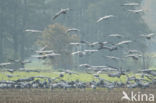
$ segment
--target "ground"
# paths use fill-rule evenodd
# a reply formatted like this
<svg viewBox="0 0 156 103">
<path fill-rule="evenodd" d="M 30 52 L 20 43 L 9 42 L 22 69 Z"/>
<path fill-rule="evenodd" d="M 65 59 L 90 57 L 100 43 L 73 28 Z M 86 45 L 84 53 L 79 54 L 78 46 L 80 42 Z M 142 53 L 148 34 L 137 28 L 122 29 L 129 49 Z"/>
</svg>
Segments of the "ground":
<svg viewBox="0 0 156 103">
<path fill-rule="evenodd" d="M 156 103 L 154 102 L 129 102 L 125 100 L 123 101 L 121 101 L 122 93 L 122 91 L 124 91 L 129 94 L 132 91 L 136 92 L 135 93 L 139 92 L 144 93 L 149 93 L 156 94 L 156 90 L 154 89 L 131 89 L 117 88 L 119 89 L 109 90 L 105 89 L 89 90 L 74 90 L 54 90 L 54 91 L 47 89 L 25 89 L 21 90 L 17 89 L 12 89 L 0 90 L 0 103 Z M 155 100 L 156 102 L 156 97 Z"/>
<path fill-rule="evenodd" d="M 53 90 L 47 89 L 0 89 L 0 103 L 131 103 L 127 101 L 121 101 L 121 97 L 123 96 L 122 92 L 125 91 L 127 92 L 125 93 L 129 93 L 132 91 L 144 93 L 151 93 L 155 95 L 156 93 L 156 89 L 149 88 L 147 89 L 134 89 L 120 88 L 116 88 L 112 90 L 106 89 L 97 88 L 96 90 L 90 89 L 70 89 L 66 90 L 60 89 Z M 1 70 L 0 75 L 0 81 L 3 80 L 16 80 L 20 78 L 25 78 L 35 76 L 44 76 L 52 78 L 58 77 L 60 72 L 57 71 L 53 69 L 52 70 L 50 66 L 41 65 L 41 63 L 37 63 L 37 61 L 35 65 L 35 63 L 27 65 L 26 64 L 26 68 L 28 68 L 31 70 L 41 70 L 41 72 L 21 72 L 17 71 L 13 73 Z M 62 78 L 67 81 L 77 80 L 77 79 L 84 82 L 88 82 L 94 80 L 96 80 L 93 75 L 85 73 L 79 72 L 78 71 L 78 75 L 74 74 L 75 75 L 69 75 L 67 74 Z M 126 76 L 122 76 L 121 78 L 111 78 L 106 74 L 100 74 L 100 77 L 111 81 L 120 81 L 125 82 L 126 80 Z M 136 103 L 141 103 L 150 103 L 148 102 L 137 102 Z M 155 69 L 155 65 L 151 68 Z M 8 77 L 8 75 L 14 76 L 12 77 Z M 136 75 L 139 79 L 140 75 Z M 133 73 L 128 74 L 130 75 L 134 75 Z M 155 102 L 149 102 L 151 103 L 155 103 Z M 135 102 L 132 102 L 133 103 L 135 103 Z M 155 100 L 156 101 L 156 97 Z"/>
</svg>

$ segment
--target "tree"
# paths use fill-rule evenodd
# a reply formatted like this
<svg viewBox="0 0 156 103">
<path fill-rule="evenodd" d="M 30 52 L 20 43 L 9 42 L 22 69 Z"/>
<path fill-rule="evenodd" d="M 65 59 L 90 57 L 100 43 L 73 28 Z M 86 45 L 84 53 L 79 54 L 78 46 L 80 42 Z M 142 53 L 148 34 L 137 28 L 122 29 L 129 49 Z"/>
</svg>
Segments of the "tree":
<svg viewBox="0 0 156 103">
<path fill-rule="evenodd" d="M 1 24 L 0 29 L 0 62 L 4 61 L 3 60 L 3 26 L 2 26 L 4 23 L 4 15 L 2 11 L 3 11 L 2 1 L 0 1 L 0 16 L 1 14 L 0 19 Z"/>
<path fill-rule="evenodd" d="M 46 26 L 44 25 L 48 25 L 50 19 L 48 19 L 49 17 L 50 16 L 46 15 L 46 3 L 45 5 L 46 0 L 4 0 L 0 0 L 0 23 L 1 21 L 0 28 L 0 62 L 4 62 L 9 60 L 7 59 L 19 59 L 23 60 L 27 57 L 28 57 L 32 54 L 31 49 L 36 41 L 39 35 L 38 34 L 28 33 L 24 31 L 27 29 L 36 29 L 41 30 Z"/>
<path fill-rule="evenodd" d="M 41 41 L 40 39 L 39 41 L 41 45 L 47 45 L 48 47 L 48 49 L 52 49 L 53 50 L 57 53 L 61 54 L 60 56 L 56 57 L 55 58 L 50 60 L 55 69 L 60 68 L 69 69 L 71 68 L 73 63 L 72 58 L 71 51 L 72 53 L 72 48 L 69 44 L 71 43 L 69 42 L 76 41 L 77 38 L 78 37 L 73 35 L 73 36 L 66 33 L 66 30 L 67 28 L 59 24 L 52 24 L 54 25 L 49 25 L 48 28 L 45 29 L 42 35 Z"/>
<path fill-rule="evenodd" d="M 52 24 L 58 23 L 67 27 L 72 27 L 77 28 L 81 30 L 79 34 L 81 38 L 79 39 L 87 40 L 91 42 L 98 41 L 109 41 L 115 43 L 119 42 L 119 40 L 105 38 L 108 34 L 115 33 L 119 33 L 124 35 L 125 39 L 130 39 L 134 41 L 133 44 L 128 47 L 113 53 L 106 51 L 98 53 L 89 57 L 83 58 L 85 60 L 79 60 L 84 63 L 89 61 L 90 64 L 97 65 L 104 65 L 108 63 L 112 64 L 115 66 L 118 64 L 107 60 L 106 58 L 102 58 L 102 56 L 109 55 L 119 56 L 123 56 L 123 52 L 124 52 L 131 48 L 140 50 L 145 52 L 146 50 L 146 43 L 143 38 L 142 40 L 139 35 L 143 33 L 150 33 L 149 29 L 142 18 L 142 14 L 135 14 L 128 12 L 128 10 L 138 9 L 132 6 L 126 7 L 121 5 L 130 1 L 128 0 L 60 0 L 4 0 L 0 0 L 0 22 L 1 20 L 0 29 L 0 60 L 7 61 L 8 58 L 15 58 L 23 60 L 27 57 L 29 57 L 32 53 L 31 49 L 35 49 L 36 47 L 35 43 L 41 35 L 36 33 L 25 32 L 25 29 L 32 29 L 43 30 L 47 25 Z M 62 8 L 71 8 L 72 10 L 68 13 L 57 18 L 56 20 L 52 20 L 52 17 Z M 112 15 L 116 16 L 112 19 L 107 21 L 96 24 L 96 20 L 100 17 L 107 15 Z M 138 1 L 134 1 L 141 4 L 142 0 Z M 91 58 L 99 58 L 97 60 Z M 90 49 L 89 47 L 85 49 Z M 142 48 L 145 50 L 141 50 Z M 136 64 L 131 64 L 134 65 Z"/>
</svg>

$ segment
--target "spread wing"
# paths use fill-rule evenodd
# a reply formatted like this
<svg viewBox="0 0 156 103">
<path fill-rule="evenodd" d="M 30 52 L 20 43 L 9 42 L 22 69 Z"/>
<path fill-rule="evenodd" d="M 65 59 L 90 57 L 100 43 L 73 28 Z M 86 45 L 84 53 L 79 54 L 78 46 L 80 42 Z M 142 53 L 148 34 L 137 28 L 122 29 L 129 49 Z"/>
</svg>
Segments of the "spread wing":
<svg viewBox="0 0 156 103">
<path fill-rule="evenodd" d="M 62 12 L 60 11 L 57 13 L 56 14 L 53 18 L 54 21 L 58 16 L 60 16 Z"/>
</svg>

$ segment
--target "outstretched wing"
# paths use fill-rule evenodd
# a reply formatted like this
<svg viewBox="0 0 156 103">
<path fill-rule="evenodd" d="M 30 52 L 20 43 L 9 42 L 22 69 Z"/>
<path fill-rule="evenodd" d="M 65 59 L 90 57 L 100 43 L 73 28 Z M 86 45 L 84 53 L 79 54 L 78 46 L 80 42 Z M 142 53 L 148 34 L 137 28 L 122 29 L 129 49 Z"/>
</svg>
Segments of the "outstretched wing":
<svg viewBox="0 0 156 103">
<path fill-rule="evenodd" d="M 154 36 L 156 34 L 152 33 L 147 36 Z"/>
<path fill-rule="evenodd" d="M 58 16 L 60 16 L 62 12 L 60 11 L 57 13 L 56 14 L 53 18 L 54 21 Z"/>
</svg>

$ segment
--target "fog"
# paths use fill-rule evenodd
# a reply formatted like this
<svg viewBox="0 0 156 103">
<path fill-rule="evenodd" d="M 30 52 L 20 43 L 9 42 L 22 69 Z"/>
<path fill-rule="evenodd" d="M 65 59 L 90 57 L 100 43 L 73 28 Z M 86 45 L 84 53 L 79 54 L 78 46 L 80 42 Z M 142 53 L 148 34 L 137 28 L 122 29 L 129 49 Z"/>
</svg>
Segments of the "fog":
<svg viewBox="0 0 156 103">
<path fill-rule="evenodd" d="M 156 32 L 156 18 L 155 20 L 156 16 L 156 11 L 155 13 L 156 9 L 156 5 L 155 7 L 156 3 L 156 0 L 144 0 L 142 4 L 143 7 L 145 11 L 145 15 L 143 17 L 145 21 L 149 27 L 153 32 Z M 152 42 L 154 43 L 150 44 L 149 51 L 153 51 L 152 52 L 156 50 L 156 45 L 155 47 L 156 43 L 156 39 L 155 39 L 151 41 L 154 41 Z"/>
</svg>

